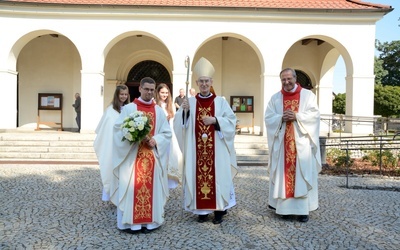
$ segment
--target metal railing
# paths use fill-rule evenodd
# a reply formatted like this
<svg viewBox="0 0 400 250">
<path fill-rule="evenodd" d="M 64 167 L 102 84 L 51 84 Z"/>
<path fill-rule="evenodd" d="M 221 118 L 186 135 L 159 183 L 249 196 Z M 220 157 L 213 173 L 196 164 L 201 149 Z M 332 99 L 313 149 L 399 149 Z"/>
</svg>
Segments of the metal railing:
<svg viewBox="0 0 400 250">
<path fill-rule="evenodd" d="M 321 114 L 321 122 L 327 124 L 330 132 L 338 132 L 339 134 L 343 133 L 346 125 L 346 123 L 356 123 L 360 125 L 371 124 L 373 127 L 373 135 L 388 135 L 391 133 L 396 133 L 400 132 L 400 118 L 389 118 L 378 116 L 364 117 L 366 116 L 348 116 L 341 114 Z"/>
<path fill-rule="evenodd" d="M 350 153 L 356 151 L 364 152 L 367 151 L 371 151 L 375 150 L 380 152 L 378 153 L 379 159 L 379 172 L 382 176 L 382 166 L 383 162 L 382 159 L 384 150 L 390 150 L 392 153 L 394 150 L 394 155 L 398 155 L 400 148 L 400 131 L 392 137 L 388 137 L 383 135 L 377 136 L 362 136 L 354 137 L 338 138 L 340 143 L 322 143 L 321 146 L 324 147 L 324 152 L 327 147 L 335 147 L 345 151 L 346 153 L 346 158 L 345 162 L 346 170 L 346 188 L 348 188 L 348 184 L 350 168 Z M 336 139 L 331 137 L 329 140 L 333 141 Z"/>
</svg>

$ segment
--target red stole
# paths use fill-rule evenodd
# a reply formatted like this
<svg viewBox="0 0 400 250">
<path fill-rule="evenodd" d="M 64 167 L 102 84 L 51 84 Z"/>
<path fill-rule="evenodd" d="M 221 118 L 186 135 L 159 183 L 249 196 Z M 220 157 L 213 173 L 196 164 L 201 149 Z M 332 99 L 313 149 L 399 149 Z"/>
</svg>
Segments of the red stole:
<svg viewBox="0 0 400 250">
<path fill-rule="evenodd" d="M 216 96 L 214 95 L 208 98 L 200 98 L 197 94 L 196 99 L 197 100 L 196 109 L 195 133 L 196 147 L 196 209 L 216 209 L 216 196 L 215 173 L 215 129 L 213 125 L 206 126 L 202 121 L 202 117 L 207 116 L 215 117 L 215 113 L 214 100 Z"/>
<path fill-rule="evenodd" d="M 139 145 L 136 160 L 134 163 L 134 200 L 133 198 L 134 206 L 134 213 L 133 224 L 149 223 L 153 222 L 152 216 L 153 212 L 153 185 L 154 175 L 155 159 L 152 148 L 147 147 L 146 143 L 143 140 Z M 154 130 L 156 122 L 155 103 L 147 104 L 136 99 L 133 101 L 137 106 L 137 110 L 145 112 L 151 119 L 151 127 L 150 136 L 154 136 Z"/>
<path fill-rule="evenodd" d="M 284 140 L 284 168 L 285 182 L 286 198 L 293 198 L 294 196 L 295 187 L 296 165 L 296 158 L 297 152 L 296 147 L 294 130 L 294 126 L 293 122 L 286 122 L 286 126 Z M 282 95 L 283 93 L 283 110 L 291 110 L 295 112 L 298 112 L 300 100 L 300 92 L 302 88 L 298 84 L 295 92 L 288 92 L 281 90 Z"/>
</svg>

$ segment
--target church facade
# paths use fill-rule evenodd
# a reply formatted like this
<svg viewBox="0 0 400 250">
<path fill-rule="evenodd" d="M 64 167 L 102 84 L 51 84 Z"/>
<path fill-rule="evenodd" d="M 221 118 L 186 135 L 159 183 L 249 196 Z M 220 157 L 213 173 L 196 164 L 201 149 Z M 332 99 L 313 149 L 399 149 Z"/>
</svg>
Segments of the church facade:
<svg viewBox="0 0 400 250">
<path fill-rule="evenodd" d="M 164 82 L 170 85 L 173 96 L 177 96 L 181 88 L 196 88 L 191 69 L 200 57 L 206 57 L 215 67 L 214 88 L 217 94 L 225 97 L 235 110 L 241 125 L 248 125 L 257 134 L 264 134 L 264 111 L 271 96 L 281 88 L 279 73 L 283 68 L 292 67 L 297 71 L 303 83 L 317 95 L 321 114 L 327 115 L 332 114 L 332 100 L 333 76 L 337 59 L 342 55 L 346 68 L 346 115 L 373 117 L 375 32 L 375 23 L 393 9 L 388 6 L 353 0 L 289 1 L 282 3 L 278 1 L 187 1 L 182 6 L 182 1 L 88 0 L 14 0 L 0 2 L 0 108 L 1 112 L 0 129 L 30 129 L 38 127 L 38 120 L 62 122 L 63 128 L 77 128 L 73 106 L 75 93 L 80 93 L 82 100 L 81 133 L 93 133 L 105 109 L 111 102 L 115 86 L 124 83 L 130 87 L 131 95 L 135 95 L 138 82 L 142 76 L 151 76 L 158 82 Z M 346 133 L 372 133 L 372 124 L 346 123 Z M 243 110 L 232 101 L 245 100 L 247 107 Z M 330 129 L 325 123 L 321 123 L 321 131 L 326 132 Z M 184 63 L 188 57 L 190 64 Z M 190 83 L 186 87 L 187 77 Z"/>
</svg>

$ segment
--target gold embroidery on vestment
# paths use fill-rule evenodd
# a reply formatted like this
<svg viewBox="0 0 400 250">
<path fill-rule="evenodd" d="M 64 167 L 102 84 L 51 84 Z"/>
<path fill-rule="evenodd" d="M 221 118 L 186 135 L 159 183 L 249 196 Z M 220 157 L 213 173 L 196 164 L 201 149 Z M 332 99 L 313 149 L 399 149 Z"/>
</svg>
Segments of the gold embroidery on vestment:
<svg viewBox="0 0 400 250">
<path fill-rule="evenodd" d="M 205 107 L 198 107 L 198 112 L 197 121 L 199 125 L 199 131 L 197 135 L 197 141 L 201 142 L 197 146 L 197 166 L 201 166 L 199 169 L 199 173 L 197 177 L 198 187 L 200 187 L 200 192 L 202 192 L 198 194 L 204 195 L 200 199 L 210 199 L 207 194 L 214 193 L 214 187 L 213 182 L 214 176 L 209 173 L 213 173 L 213 158 L 214 160 L 213 138 L 210 131 L 210 125 L 204 125 L 202 118 L 205 116 L 211 116 L 211 107 Z"/>
<path fill-rule="evenodd" d="M 285 184 L 286 188 L 286 193 L 291 195 L 291 197 L 294 197 L 295 182 L 296 170 L 296 157 L 297 153 L 294 135 L 294 126 L 293 122 L 287 122 L 285 132 L 285 150 L 286 182 Z M 284 110 L 288 110 L 297 111 L 299 106 L 299 100 L 286 100 L 284 103 Z"/>
<path fill-rule="evenodd" d="M 134 217 L 135 219 L 152 218 L 152 190 L 147 186 L 151 186 L 153 180 L 152 178 L 154 162 L 152 162 L 154 158 L 152 150 L 145 146 L 144 142 L 142 142 L 139 147 L 137 157 L 139 161 L 137 166 L 138 168 L 135 174 L 136 179 L 137 183 L 141 185 L 138 189 L 136 197 L 135 210 Z"/>
</svg>

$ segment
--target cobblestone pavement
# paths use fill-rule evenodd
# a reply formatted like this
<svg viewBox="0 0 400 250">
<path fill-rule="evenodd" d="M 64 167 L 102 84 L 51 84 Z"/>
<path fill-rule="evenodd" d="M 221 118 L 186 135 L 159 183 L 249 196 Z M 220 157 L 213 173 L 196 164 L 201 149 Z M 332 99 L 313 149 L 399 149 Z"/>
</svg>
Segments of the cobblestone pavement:
<svg viewBox="0 0 400 250">
<path fill-rule="evenodd" d="M 267 208 L 268 179 L 266 167 L 243 167 L 235 180 L 237 199 L 237 206 L 229 210 L 224 222 L 218 226 L 208 222 L 199 224 L 194 216 L 181 210 L 181 188 L 173 189 L 166 208 L 166 222 L 160 229 L 148 234 L 133 235 L 120 232 L 116 228 L 116 210 L 113 205 L 101 201 L 101 187 L 98 166 L 66 165 L 10 165 L 0 165 L 0 249 L 400 249 L 400 202 L 400 179 L 354 177 L 349 179 L 349 185 L 359 187 L 353 190 L 342 187 L 346 184 L 346 177 L 319 176 L 320 208 L 310 214 L 310 222 L 300 223 L 294 220 L 283 220 Z M 379 189 L 373 190 L 377 186 L 386 190 Z"/>
</svg>

